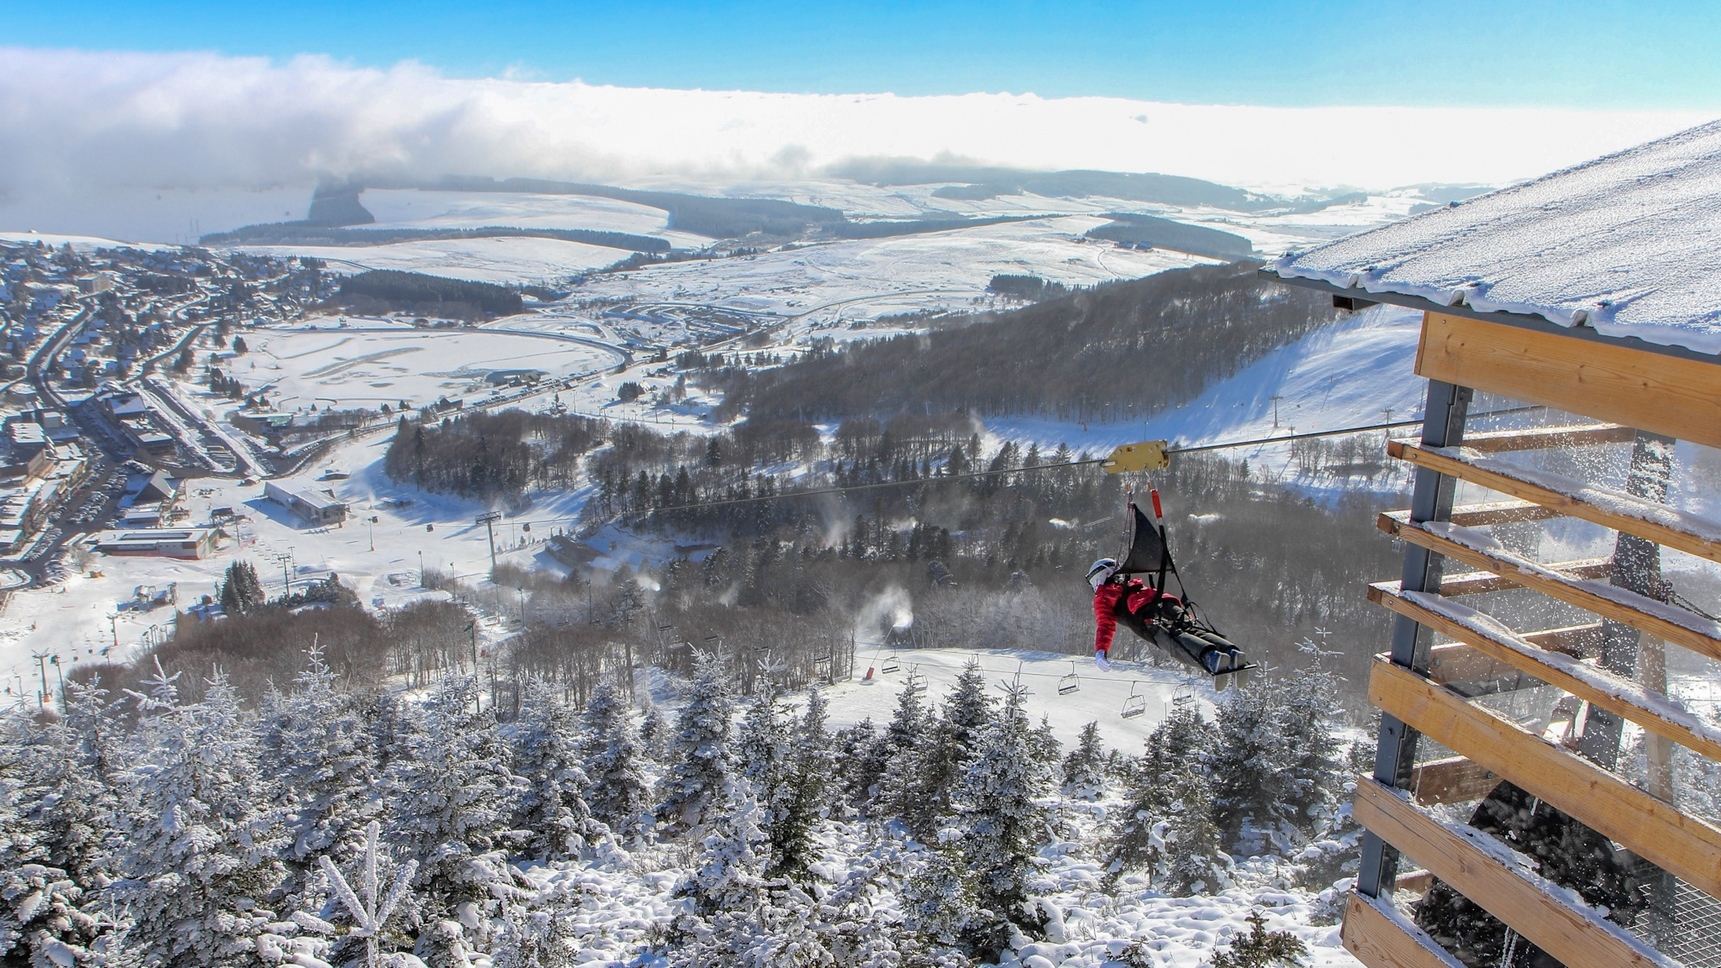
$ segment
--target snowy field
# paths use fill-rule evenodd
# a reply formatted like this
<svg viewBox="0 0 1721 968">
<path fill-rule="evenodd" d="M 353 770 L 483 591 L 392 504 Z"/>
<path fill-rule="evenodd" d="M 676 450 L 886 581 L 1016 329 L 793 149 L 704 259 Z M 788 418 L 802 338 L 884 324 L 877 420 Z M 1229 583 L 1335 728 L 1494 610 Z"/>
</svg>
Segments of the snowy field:
<svg viewBox="0 0 1721 968">
<path fill-rule="evenodd" d="M 810 325 L 832 324 L 913 310 L 963 307 L 985 297 L 985 287 L 995 273 L 1032 274 L 1073 287 L 1151 275 L 1160 271 L 1211 261 L 1172 252 L 1121 249 L 1109 243 L 1084 240 L 1081 235 L 1104 220 L 1084 216 L 1038 220 L 880 239 L 822 243 L 740 257 L 669 264 L 593 280 L 577 292 L 580 298 L 604 297 L 651 301 L 693 302 L 804 318 Z"/>
<path fill-rule="evenodd" d="M 499 369 L 538 369 L 555 379 L 584 374 L 620 359 L 616 351 L 552 334 L 420 330 L 362 325 L 343 329 L 266 329 L 245 335 L 250 352 L 229 362 L 230 372 L 251 387 L 268 383 L 276 388 L 280 405 L 287 410 L 315 402 L 320 409 L 331 404 L 339 408 L 393 406 L 403 400 L 415 405 L 488 391 L 485 374 Z"/>
<path fill-rule="evenodd" d="M 405 242 L 371 246 L 236 246 L 232 250 L 283 258 L 299 255 L 311 256 L 329 261 L 335 268 L 348 270 L 391 269 L 446 277 L 501 283 L 553 283 L 584 271 L 608 266 L 631 255 L 629 251 L 556 239 L 524 237 L 485 238 Z"/>
</svg>

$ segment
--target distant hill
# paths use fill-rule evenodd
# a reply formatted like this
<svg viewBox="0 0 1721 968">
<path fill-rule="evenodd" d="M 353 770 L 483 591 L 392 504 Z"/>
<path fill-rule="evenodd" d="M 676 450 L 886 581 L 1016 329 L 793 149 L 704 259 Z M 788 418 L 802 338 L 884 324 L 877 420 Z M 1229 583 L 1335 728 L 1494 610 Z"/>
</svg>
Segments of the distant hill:
<svg viewBox="0 0 1721 968">
<path fill-rule="evenodd" d="M 1207 206 L 1242 212 L 1263 211 L 1288 205 L 1285 200 L 1195 178 L 1151 173 L 1131 173 L 1089 170 L 1037 171 L 1010 168 L 938 164 L 906 159 L 859 159 L 831 167 L 829 174 L 879 186 L 945 183 L 959 183 L 935 190 L 935 197 L 976 200 L 1027 192 L 1041 196 L 1070 198 L 1103 197 L 1181 206 Z"/>
<path fill-rule="evenodd" d="M 305 221 L 307 225 L 335 227 L 375 223 L 375 218 L 358 200 L 365 186 L 352 182 L 322 182 L 315 190 L 309 212 Z"/>
</svg>

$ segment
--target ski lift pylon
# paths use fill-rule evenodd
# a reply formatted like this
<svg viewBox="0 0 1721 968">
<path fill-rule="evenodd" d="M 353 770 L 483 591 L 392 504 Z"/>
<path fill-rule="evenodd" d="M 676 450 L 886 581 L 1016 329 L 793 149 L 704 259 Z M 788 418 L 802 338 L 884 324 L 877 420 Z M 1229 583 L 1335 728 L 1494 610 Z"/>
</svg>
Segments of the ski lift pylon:
<svg viewBox="0 0 1721 968">
<path fill-rule="evenodd" d="M 1072 672 L 1059 678 L 1057 686 L 1058 695 L 1069 695 L 1080 691 L 1080 679 L 1075 670 L 1075 663 L 1072 659 Z"/>
<path fill-rule="evenodd" d="M 1137 687 L 1140 681 L 1132 682 L 1131 694 L 1126 699 L 1120 711 L 1120 716 L 1125 719 L 1138 718 L 1146 713 L 1146 696 L 1137 693 Z"/>
</svg>

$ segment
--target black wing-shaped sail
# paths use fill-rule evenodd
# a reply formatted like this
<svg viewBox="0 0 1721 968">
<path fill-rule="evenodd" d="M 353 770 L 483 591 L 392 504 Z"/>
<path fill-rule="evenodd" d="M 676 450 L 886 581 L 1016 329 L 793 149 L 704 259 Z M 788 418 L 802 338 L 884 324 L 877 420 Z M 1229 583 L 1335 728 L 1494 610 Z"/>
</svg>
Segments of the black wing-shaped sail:
<svg viewBox="0 0 1721 968">
<path fill-rule="evenodd" d="M 1132 541 L 1128 555 L 1118 570 L 1123 573 L 1132 574 L 1156 572 L 1169 563 L 1165 546 L 1156 525 L 1132 502 L 1129 507 L 1133 515 Z"/>
</svg>

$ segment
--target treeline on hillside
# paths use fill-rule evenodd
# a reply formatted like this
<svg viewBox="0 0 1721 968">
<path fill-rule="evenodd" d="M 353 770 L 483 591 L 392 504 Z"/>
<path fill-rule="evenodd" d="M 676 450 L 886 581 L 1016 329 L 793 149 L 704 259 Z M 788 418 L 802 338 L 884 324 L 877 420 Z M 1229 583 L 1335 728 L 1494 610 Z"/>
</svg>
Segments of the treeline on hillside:
<svg viewBox="0 0 1721 968">
<path fill-rule="evenodd" d="M 1337 319 L 1337 310 L 1318 294 L 1271 285 L 1257 277 L 1255 262 L 1168 271 L 1143 279 L 1103 286 L 1007 312 L 981 315 L 933 332 L 838 347 L 828 340 L 818 341 L 800 360 L 762 373 L 731 367 L 700 372 L 693 378 L 724 397 L 718 416 L 813 420 L 959 410 L 980 416 L 1033 415 L 1068 420 L 1142 419 L 1195 396 L 1212 380 L 1228 376 L 1269 352 Z"/>
<path fill-rule="evenodd" d="M 450 318 L 470 319 L 520 313 L 523 309 L 523 300 L 518 292 L 499 285 L 477 281 L 453 279 L 396 270 L 372 270 L 344 279 L 333 301 L 355 312 L 374 313 L 401 311 L 430 314 Z"/>
<path fill-rule="evenodd" d="M 0 956 L 7 964 L 350 965 L 381 957 L 399 964 L 565 965 L 595 952 L 609 962 L 694 966 L 864 963 L 971 967 L 1022 941 L 1062 938 L 1039 895 L 1044 850 L 1082 850 L 1106 873 L 1080 891 L 1217 894 L 1241 856 L 1264 856 L 1280 885 L 1318 891 L 1342 875 L 1359 831 L 1340 807 L 1349 757 L 1329 725 L 1331 683 L 1319 675 L 1263 684 L 1222 701 L 1214 720 L 1180 710 L 1154 732 L 1140 756 L 1105 748 L 1093 726 L 1067 754 L 1049 728 L 1031 721 L 1022 688 L 995 698 L 986 672 L 971 665 L 940 698 L 902 689 L 888 721 L 832 729 L 824 695 L 810 690 L 794 709 L 775 688 L 744 698 L 713 656 L 697 662 L 676 710 L 637 709 L 613 680 L 579 703 L 535 678 L 506 702 L 484 697 L 476 675 L 444 675 L 432 690 L 381 690 L 345 680 L 313 649 L 268 701 L 249 709 L 219 669 L 195 698 L 184 692 L 187 676 L 151 671 L 136 691 L 70 684 L 59 716 L 0 712 L 0 783 L 15 794 L 0 802 L 0 883 L 6 891 Z M 1150 963 L 1146 939 L 1120 954 L 1127 963 Z"/>
<path fill-rule="evenodd" d="M 891 583 L 910 592 L 915 616 L 913 642 L 923 646 L 967 647 L 976 642 L 1081 651 L 1092 639 L 1092 617 L 1081 575 L 1094 558 L 1115 552 L 1123 525 L 1121 481 L 1091 466 L 1033 470 L 1084 456 L 1064 448 L 1048 452 L 1010 445 L 983 450 L 977 422 L 956 413 L 930 418 L 905 413 L 884 423 L 861 417 L 840 424 L 829 444 L 789 453 L 786 434 L 768 434 L 751 462 L 736 457 L 734 439 L 660 435 L 630 426 L 621 446 L 596 450 L 586 466 L 596 490 L 585 511 L 589 526 L 618 517 L 671 533 L 703 536 L 724 548 L 701 563 L 675 563 L 655 578 L 665 591 L 652 602 L 674 601 L 680 570 L 698 568 L 702 592 L 723 600 L 829 604 L 839 615 L 858 616 Z M 1289 664 L 1294 643 L 1324 628 L 1349 657 L 1362 657 L 1388 633 L 1390 618 L 1355 590 L 1394 570 L 1393 548 L 1372 526 L 1376 499 L 1362 494 L 1329 507 L 1268 481 L 1245 463 L 1187 454 L 1156 480 L 1167 505 L 1174 550 L 1193 599 L 1252 654 Z M 758 471 L 761 455 L 812 464 L 816 471 L 795 478 Z M 904 485 L 801 497 L 793 492 L 877 484 Z M 934 560 L 953 577 L 955 586 L 935 584 L 928 572 Z M 1345 673 L 1362 683 L 1365 661 L 1346 659 Z M 993 617 L 1021 615 L 1013 625 Z M 952 479 L 979 470 L 990 476 Z"/>
<path fill-rule="evenodd" d="M 391 480 L 434 492 L 484 499 L 517 497 L 529 488 L 569 488 L 575 486 L 579 457 L 610 437 L 608 422 L 575 416 L 536 415 L 513 409 L 494 413 L 477 412 L 443 419 L 439 424 L 414 421 L 402 414 L 384 460 L 384 471 Z"/>
<path fill-rule="evenodd" d="M 1204 226 L 1191 225 L 1160 217 L 1136 213 L 1108 213 L 1109 223 L 1094 228 L 1085 233 L 1089 237 L 1154 248 L 1164 248 L 1187 253 L 1225 259 L 1243 259 L 1254 254 L 1252 243 L 1243 236 Z"/>
<path fill-rule="evenodd" d="M 987 290 L 1006 296 L 1031 301 L 1036 301 L 1068 295 L 1069 289 L 1062 284 L 1046 280 L 1038 276 L 1029 274 L 995 274 L 987 285 Z"/>
<path fill-rule="evenodd" d="M 424 228 L 354 229 L 307 221 L 247 225 L 235 230 L 201 236 L 200 243 L 207 245 L 268 244 L 277 245 L 364 246 L 403 242 L 492 238 L 546 238 L 645 253 L 666 253 L 672 245 L 663 238 L 603 230 L 487 226 L 472 228 Z"/>
</svg>

